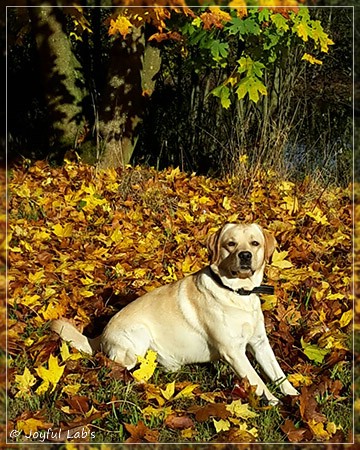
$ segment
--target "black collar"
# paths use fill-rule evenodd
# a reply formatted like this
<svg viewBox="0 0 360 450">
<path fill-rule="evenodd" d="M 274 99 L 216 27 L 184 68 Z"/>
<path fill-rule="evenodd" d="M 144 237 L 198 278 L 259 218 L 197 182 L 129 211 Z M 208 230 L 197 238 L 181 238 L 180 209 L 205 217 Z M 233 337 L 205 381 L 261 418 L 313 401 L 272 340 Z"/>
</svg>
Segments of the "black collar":
<svg viewBox="0 0 360 450">
<path fill-rule="evenodd" d="M 246 296 L 252 294 L 252 293 L 257 294 L 263 294 L 270 295 L 274 294 L 274 287 L 270 285 L 261 285 L 257 287 L 255 287 L 251 290 L 247 290 L 242 288 L 236 290 L 231 288 L 223 283 L 219 275 L 218 275 L 210 268 L 210 273 L 213 280 L 223 287 L 242 296 Z"/>
</svg>

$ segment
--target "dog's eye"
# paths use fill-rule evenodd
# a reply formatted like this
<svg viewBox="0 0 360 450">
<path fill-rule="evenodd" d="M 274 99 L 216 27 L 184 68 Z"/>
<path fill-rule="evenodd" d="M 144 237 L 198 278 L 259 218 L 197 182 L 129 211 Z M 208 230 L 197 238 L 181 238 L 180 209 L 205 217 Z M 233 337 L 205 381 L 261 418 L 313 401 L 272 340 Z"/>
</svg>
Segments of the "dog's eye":
<svg viewBox="0 0 360 450">
<path fill-rule="evenodd" d="M 252 240 L 251 245 L 256 247 L 260 245 L 258 241 L 253 241 Z"/>
<path fill-rule="evenodd" d="M 227 246 L 230 247 L 235 247 L 236 245 L 236 243 L 232 241 L 228 242 Z"/>
</svg>

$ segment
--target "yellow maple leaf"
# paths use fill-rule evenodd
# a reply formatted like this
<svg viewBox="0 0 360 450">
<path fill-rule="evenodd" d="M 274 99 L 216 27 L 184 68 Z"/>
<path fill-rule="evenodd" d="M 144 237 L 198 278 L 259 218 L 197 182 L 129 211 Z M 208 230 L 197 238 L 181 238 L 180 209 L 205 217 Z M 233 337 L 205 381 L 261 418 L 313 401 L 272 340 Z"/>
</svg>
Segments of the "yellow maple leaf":
<svg viewBox="0 0 360 450">
<path fill-rule="evenodd" d="M 291 182 L 284 180 L 279 184 L 280 189 L 285 192 L 287 193 L 291 193 L 289 192 L 293 191 L 295 184 Z"/>
<path fill-rule="evenodd" d="M 66 311 L 67 308 L 63 305 L 57 301 L 52 301 L 46 306 L 45 304 L 38 312 L 38 314 L 41 314 L 45 320 L 51 320 L 56 319 L 64 315 Z"/>
<path fill-rule="evenodd" d="M 62 411 L 67 414 L 71 414 L 71 411 L 69 406 L 64 406 L 60 408 L 61 410 Z"/>
<path fill-rule="evenodd" d="M 327 440 L 330 438 L 330 434 L 324 429 L 324 425 L 322 422 L 318 423 L 313 419 L 312 419 L 308 421 L 308 424 L 311 430 L 317 439 L 322 440 Z"/>
<path fill-rule="evenodd" d="M 190 439 L 194 437 L 197 433 L 197 431 L 191 428 L 187 428 L 182 430 L 181 431 L 181 437 L 186 439 Z"/>
<path fill-rule="evenodd" d="M 306 212 L 307 215 L 312 218 L 318 223 L 322 224 L 323 225 L 328 225 L 329 223 L 327 218 L 325 214 L 317 207 L 315 207 L 313 211 Z"/>
<path fill-rule="evenodd" d="M 110 23 L 110 27 L 108 33 L 110 35 L 115 35 L 118 33 L 122 35 L 125 39 L 126 35 L 131 31 L 129 31 L 131 27 L 133 27 L 132 23 L 125 17 L 121 15 L 119 15 L 116 20 L 111 19 Z"/>
<path fill-rule="evenodd" d="M 163 396 L 166 400 L 168 400 L 174 395 L 175 389 L 175 381 L 172 382 L 167 384 L 164 390 L 160 388 L 160 390 Z"/>
<path fill-rule="evenodd" d="M 296 31 L 299 37 L 305 42 L 309 41 L 308 40 L 308 30 L 307 25 L 303 23 L 299 23 L 298 25 L 294 26 L 294 28 Z"/>
<path fill-rule="evenodd" d="M 290 215 L 296 214 L 299 210 L 299 204 L 298 200 L 296 196 L 286 196 L 282 199 L 284 203 L 281 206 L 282 208 L 287 210 L 288 212 L 289 210 Z"/>
<path fill-rule="evenodd" d="M 137 381 L 141 382 L 148 381 L 152 376 L 154 372 L 157 365 L 156 359 L 157 353 L 152 350 L 148 350 L 145 357 L 138 356 L 138 362 L 140 362 L 140 367 L 133 372 L 133 376 Z"/>
<path fill-rule="evenodd" d="M 283 269 L 289 268 L 293 266 L 293 264 L 289 261 L 285 260 L 285 259 L 289 252 L 285 251 L 279 252 L 275 249 L 274 253 L 272 256 L 272 260 L 271 265 L 278 268 Z"/>
<path fill-rule="evenodd" d="M 116 244 L 122 241 L 123 239 L 123 235 L 120 229 L 118 227 L 117 230 L 116 228 L 112 234 L 111 233 L 110 239 Z"/>
<path fill-rule="evenodd" d="M 23 397 L 31 394 L 31 386 L 33 386 L 36 382 L 36 377 L 33 376 L 27 367 L 26 366 L 22 375 L 15 375 L 15 381 L 19 390 L 15 396 L 16 397 Z"/>
<path fill-rule="evenodd" d="M 353 311 L 351 310 L 347 310 L 349 311 L 344 312 L 341 317 L 339 323 L 340 323 L 340 327 L 342 328 L 348 325 L 352 319 L 353 317 Z"/>
<path fill-rule="evenodd" d="M 308 61 L 311 65 L 312 64 L 322 65 L 323 63 L 322 61 L 317 59 L 313 56 L 307 53 L 304 53 L 303 57 L 300 59 Z"/>
<path fill-rule="evenodd" d="M 40 296 L 36 294 L 33 295 L 27 295 L 22 298 L 22 299 L 18 301 L 23 305 L 30 307 L 30 308 L 41 304 L 40 303 L 38 300 L 40 299 Z"/>
<path fill-rule="evenodd" d="M 258 416 L 258 414 L 254 412 L 249 409 L 249 404 L 242 404 L 242 400 L 235 400 L 230 404 L 226 405 L 226 409 L 230 412 L 235 416 L 246 420 L 250 418 L 253 418 Z"/>
<path fill-rule="evenodd" d="M 78 383 L 77 384 L 69 385 L 64 386 L 61 392 L 68 394 L 70 396 L 76 395 L 81 387 L 82 387 L 82 384 Z M 76 354 L 79 355 L 81 354 Z"/>
<path fill-rule="evenodd" d="M 71 224 L 65 224 L 65 226 L 63 227 L 59 224 L 57 224 L 52 227 L 52 229 L 53 231 L 56 236 L 64 238 L 65 237 L 71 237 L 72 235 L 73 229 L 73 225 Z"/>
<path fill-rule="evenodd" d="M 92 415 L 97 413 L 100 411 L 98 410 L 92 405 L 90 409 L 90 410 L 85 413 L 85 417 L 87 417 L 87 418 L 92 416 Z"/>
<path fill-rule="evenodd" d="M 246 422 L 244 422 L 239 425 L 239 429 L 238 433 L 241 437 L 241 432 L 246 432 L 245 436 L 247 436 L 247 432 L 248 433 L 250 434 L 256 438 L 258 435 L 258 430 L 254 427 L 250 429 L 248 429 L 248 426 Z"/>
<path fill-rule="evenodd" d="M 43 428 L 49 424 L 44 424 L 44 422 L 38 419 L 30 418 L 26 420 L 18 420 L 17 423 L 17 430 L 22 431 L 27 435 L 29 435 L 32 431 L 32 433 L 36 432 L 39 428 Z"/>
<path fill-rule="evenodd" d="M 43 230 L 39 230 L 34 233 L 33 238 L 34 241 L 45 241 L 49 240 L 51 236 L 50 235 L 47 231 Z"/>
<path fill-rule="evenodd" d="M 146 417 L 158 417 L 165 418 L 171 414 L 173 413 L 172 407 L 170 406 L 166 407 L 162 407 L 156 408 L 150 405 L 145 408 L 141 410 L 142 414 Z"/>
<path fill-rule="evenodd" d="M 63 340 L 60 350 L 60 352 L 63 363 L 64 362 L 68 360 L 74 360 L 81 359 L 82 357 L 81 353 L 70 353 L 69 348 L 66 342 L 64 341 Z"/>
<path fill-rule="evenodd" d="M 230 211 L 228 210 L 232 209 L 232 207 L 230 199 L 226 196 L 225 196 L 223 200 L 222 205 L 223 206 L 225 210 Z"/>
<path fill-rule="evenodd" d="M 88 298 L 93 296 L 94 294 L 94 293 L 90 291 L 85 288 L 83 288 L 79 290 L 79 294 L 83 297 Z"/>
<path fill-rule="evenodd" d="M 48 362 L 48 369 L 41 367 L 35 368 L 35 370 L 41 379 L 43 379 L 43 382 L 36 391 L 39 395 L 45 393 L 49 389 L 50 385 L 54 386 L 51 392 L 53 392 L 64 371 L 65 367 L 58 364 L 58 358 L 52 355 L 50 355 Z"/>
<path fill-rule="evenodd" d="M 194 389 L 198 387 L 200 385 L 198 384 L 189 384 L 178 393 L 174 398 L 174 400 L 176 400 L 183 397 L 193 397 L 194 395 L 193 393 Z"/>
<path fill-rule="evenodd" d="M 190 255 L 186 255 L 185 259 L 182 264 L 182 270 L 183 274 L 187 274 L 191 272 L 191 269 L 195 262 L 191 257 Z"/>
<path fill-rule="evenodd" d="M 301 386 L 303 385 L 308 386 L 312 384 L 312 378 L 309 376 L 304 375 L 299 373 L 294 373 L 296 374 L 291 374 L 287 377 L 290 382 L 296 387 Z"/>
<path fill-rule="evenodd" d="M 221 419 L 219 420 L 213 419 L 213 422 L 215 427 L 216 433 L 218 433 L 222 431 L 226 431 L 230 429 L 230 422 L 226 419 Z"/>
<path fill-rule="evenodd" d="M 261 297 L 262 303 L 261 308 L 262 306 L 262 310 L 266 311 L 274 309 L 278 302 L 278 297 L 275 295 L 262 295 Z"/>
<path fill-rule="evenodd" d="M 35 284 L 36 284 L 45 276 L 44 273 L 44 269 L 42 269 L 32 274 L 33 273 L 29 273 L 28 279 L 30 283 Z"/>
</svg>

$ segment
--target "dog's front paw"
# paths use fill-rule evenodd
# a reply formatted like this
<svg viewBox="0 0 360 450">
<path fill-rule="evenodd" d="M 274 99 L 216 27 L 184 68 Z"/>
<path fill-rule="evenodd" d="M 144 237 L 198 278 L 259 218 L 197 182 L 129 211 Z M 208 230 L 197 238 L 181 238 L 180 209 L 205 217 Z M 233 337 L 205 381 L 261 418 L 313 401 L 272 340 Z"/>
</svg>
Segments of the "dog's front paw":
<svg viewBox="0 0 360 450">
<path fill-rule="evenodd" d="M 292 386 L 290 382 L 286 381 L 281 386 L 281 390 L 284 395 L 297 396 L 301 394 Z"/>
<path fill-rule="evenodd" d="M 272 397 L 274 398 L 268 399 L 268 404 L 271 406 L 276 406 L 281 404 L 281 401 L 275 397 Z"/>
</svg>

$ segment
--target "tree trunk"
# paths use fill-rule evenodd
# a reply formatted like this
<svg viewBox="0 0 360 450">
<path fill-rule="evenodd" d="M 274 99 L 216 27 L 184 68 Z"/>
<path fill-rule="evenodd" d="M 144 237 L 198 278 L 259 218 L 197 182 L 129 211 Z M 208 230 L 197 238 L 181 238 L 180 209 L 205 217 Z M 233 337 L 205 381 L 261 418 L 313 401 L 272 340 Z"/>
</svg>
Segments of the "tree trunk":
<svg viewBox="0 0 360 450">
<path fill-rule="evenodd" d="M 84 127 L 83 104 L 86 93 L 83 77 L 81 71 L 81 66 L 73 52 L 71 42 L 64 30 L 64 16 L 59 8 L 41 7 L 38 8 L 31 8 L 30 12 L 34 28 L 37 47 L 42 67 L 42 72 L 44 76 L 44 87 L 50 118 L 52 122 L 53 132 L 50 136 L 55 152 L 64 154 L 67 149 L 75 148 L 77 137 Z"/>
<path fill-rule="evenodd" d="M 145 105 L 145 97 L 150 96 L 154 88 L 153 76 L 160 70 L 160 51 L 154 47 L 146 46 L 143 27 L 133 28 L 131 34 L 125 39 L 119 38 L 114 42 L 111 54 L 107 85 L 100 111 L 100 121 L 99 126 L 102 144 L 99 166 L 103 168 L 110 167 L 122 167 L 129 163 L 135 147 L 139 133 L 138 126 L 141 123 Z"/>
</svg>

